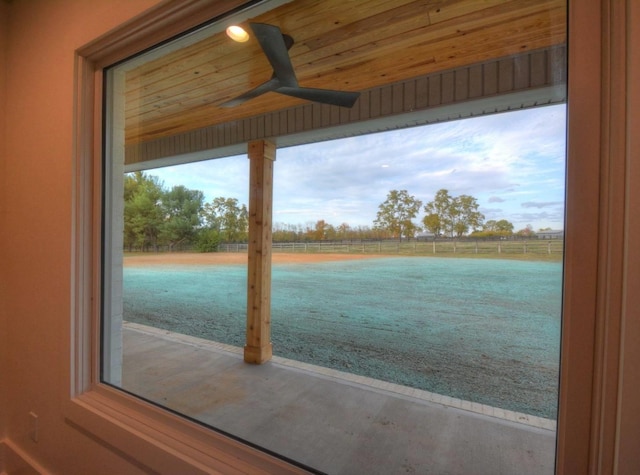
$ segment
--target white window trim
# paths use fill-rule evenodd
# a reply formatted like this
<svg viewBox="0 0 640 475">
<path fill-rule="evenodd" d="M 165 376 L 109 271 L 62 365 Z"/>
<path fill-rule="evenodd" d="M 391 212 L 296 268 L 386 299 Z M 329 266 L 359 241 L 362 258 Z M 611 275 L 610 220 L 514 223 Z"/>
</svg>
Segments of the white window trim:
<svg viewBox="0 0 640 475">
<path fill-rule="evenodd" d="M 557 463 L 557 473 L 613 472 L 619 443 L 615 431 L 619 422 L 617 401 L 620 343 L 614 339 L 624 314 L 619 310 L 624 279 L 625 209 L 617 210 L 614 205 L 627 199 L 630 190 L 624 169 L 627 152 L 624 146 L 630 138 L 619 134 L 630 133 L 624 108 L 627 87 L 625 59 L 615 60 L 628 39 L 627 14 L 631 0 L 616 2 L 574 2 L 569 3 L 569 101 L 566 254 Z M 68 391 L 63 396 L 65 417 L 69 424 L 98 439 L 139 467 L 165 473 L 303 473 L 300 469 L 258 450 L 100 383 L 99 372 L 100 285 L 101 265 L 100 248 L 102 121 L 102 68 L 152 46 L 244 3 L 240 0 L 176 0 L 164 2 L 79 50 L 76 56 L 76 80 L 73 218 L 72 332 L 70 343 L 71 374 Z"/>
</svg>

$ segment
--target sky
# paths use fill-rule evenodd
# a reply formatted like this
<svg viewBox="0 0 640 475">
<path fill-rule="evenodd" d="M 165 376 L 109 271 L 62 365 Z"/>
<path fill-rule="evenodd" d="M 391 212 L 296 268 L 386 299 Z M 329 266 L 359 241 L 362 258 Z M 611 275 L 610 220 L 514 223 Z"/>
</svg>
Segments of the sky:
<svg viewBox="0 0 640 475">
<path fill-rule="evenodd" d="M 373 225 L 379 207 L 391 190 L 405 190 L 425 204 L 433 199 L 437 191 L 444 188 L 453 196 L 470 195 L 475 198 L 486 221 L 506 219 L 512 223 L 516 231 L 530 225 L 535 230 L 546 228 L 563 229 L 565 184 L 565 135 L 566 107 L 562 104 L 483 116 L 350 138 L 279 149 L 274 167 L 274 224 L 306 225 L 321 220 L 336 226 L 346 222 L 352 227 Z M 203 191 L 207 202 L 218 196 L 237 198 L 240 203 L 248 204 L 248 186 L 249 160 L 244 155 L 155 169 L 145 172 L 159 177 L 167 188 L 179 185 Z M 425 214 L 422 210 L 414 221 L 417 225 Z"/>
</svg>

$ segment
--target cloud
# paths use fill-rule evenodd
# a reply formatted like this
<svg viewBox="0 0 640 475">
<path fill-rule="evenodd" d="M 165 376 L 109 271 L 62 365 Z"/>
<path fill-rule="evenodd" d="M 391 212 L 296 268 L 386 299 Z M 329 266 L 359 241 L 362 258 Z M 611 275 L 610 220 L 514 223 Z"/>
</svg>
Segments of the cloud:
<svg viewBox="0 0 640 475">
<path fill-rule="evenodd" d="M 512 215 L 514 222 L 532 224 L 535 229 L 550 227 L 556 229 L 563 228 L 564 216 L 564 212 L 561 210 L 554 212 L 526 213 L 515 213 Z"/>
<path fill-rule="evenodd" d="M 163 181 L 165 187 L 170 189 L 174 186 L 183 185 L 188 188 L 203 191 L 206 201 L 210 201 L 217 197 L 224 197 L 235 198 L 246 204 L 248 200 L 248 190 L 249 162 L 246 156 L 233 156 L 214 160 L 210 160 L 149 170 L 145 173 L 157 176 Z"/>
<path fill-rule="evenodd" d="M 373 224 L 378 208 L 390 190 L 406 190 L 424 203 L 431 201 L 439 189 L 447 189 L 453 197 L 465 193 L 476 198 L 487 219 L 507 219 L 517 226 L 530 224 L 539 227 L 534 215 L 522 213 L 523 208 L 553 210 L 552 214 L 540 215 L 540 227 L 561 227 L 563 220 L 565 157 L 565 105 L 544 107 L 365 135 L 357 137 L 279 149 L 274 167 L 274 222 L 297 224 L 323 219 L 334 225 L 346 222 L 353 226 Z M 183 184 L 190 188 L 203 190 L 208 199 L 218 196 L 236 197 L 243 203 L 248 202 L 248 160 L 244 156 L 202 162 L 158 171 L 167 185 Z M 503 204 L 501 210 L 487 207 L 497 203 Z"/>
<path fill-rule="evenodd" d="M 553 207 L 564 206 L 564 202 L 560 202 L 557 201 L 553 202 L 525 202 L 521 203 L 521 206 L 525 208 L 542 208 Z"/>
</svg>

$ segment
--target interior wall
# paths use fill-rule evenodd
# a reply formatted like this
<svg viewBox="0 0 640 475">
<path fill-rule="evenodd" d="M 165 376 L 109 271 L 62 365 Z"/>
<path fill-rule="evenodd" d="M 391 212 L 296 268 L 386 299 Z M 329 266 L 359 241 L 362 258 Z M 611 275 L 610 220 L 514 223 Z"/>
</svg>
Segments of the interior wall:
<svg viewBox="0 0 640 475">
<path fill-rule="evenodd" d="M 9 4 L 0 0 L 0 249 L 5 248 L 5 228 L 3 219 L 6 200 L 4 193 L 5 186 L 3 179 L 5 175 L 5 81 L 5 54 L 7 46 L 9 11 Z M 7 357 L 6 351 L 7 345 L 7 334 L 6 327 L 7 315 L 5 311 L 6 288 L 5 273 L 0 264 L 0 440 L 4 438 L 7 418 L 6 401 L 6 385 L 4 381 L 4 370 Z M 0 452 L 0 470 L 2 470 L 2 457 Z"/>
<path fill-rule="evenodd" d="M 0 363 L 0 385 L 6 392 L 0 394 L 0 407 L 7 410 L 0 422 L 4 436 L 48 471 L 67 474 L 142 473 L 134 461 L 126 460 L 64 421 L 62 407 L 70 387 L 70 382 L 71 222 L 73 179 L 72 152 L 74 73 L 74 51 L 78 48 L 155 4 L 158 0 L 15 0 L 10 4 L 0 0 L 0 56 L 0 81 L 0 91 L 6 90 L 5 104 L 1 107 L 0 131 L 5 129 L 0 141 L 0 229 L 5 230 L 0 246 L 2 297 L 0 301 L 0 347 L 2 351 Z M 38 417 L 38 442 L 29 437 L 31 411 Z"/>
<path fill-rule="evenodd" d="M 627 242 L 625 260 L 627 264 L 623 305 L 623 319 L 621 360 L 618 444 L 616 456 L 618 472 L 622 474 L 640 474 L 640 455 L 638 448 L 640 437 L 640 278 L 640 248 L 637 244 L 640 233 L 640 178 L 640 50 L 637 46 L 640 42 L 640 2 L 630 1 L 628 5 L 628 32 L 626 42 L 628 50 L 627 68 L 628 88 L 626 96 L 628 113 L 627 145 L 627 182 L 628 196 L 626 204 L 626 228 Z"/>
<path fill-rule="evenodd" d="M 64 421 L 61 406 L 69 384 L 71 237 L 72 145 L 74 50 L 154 4 L 159 0 L 15 0 L 10 4 L 0 0 L 0 438 L 6 436 L 27 454 L 51 472 L 69 474 L 117 474 L 142 473 L 142 469 L 133 461 L 122 458 Z M 640 190 L 630 184 L 639 180 L 640 92 L 640 53 L 637 48 L 629 53 L 628 183 L 626 235 L 626 258 L 624 323 L 618 423 L 618 473 L 638 473 L 640 463 L 637 442 L 640 438 L 640 383 L 637 369 L 640 365 L 640 321 L 638 317 L 640 276 L 639 251 L 640 217 L 636 211 L 640 205 Z M 637 44 L 640 37 L 639 6 L 628 0 L 631 30 L 628 44 Z M 29 438 L 29 414 L 31 410 L 38 415 L 38 442 Z"/>
</svg>

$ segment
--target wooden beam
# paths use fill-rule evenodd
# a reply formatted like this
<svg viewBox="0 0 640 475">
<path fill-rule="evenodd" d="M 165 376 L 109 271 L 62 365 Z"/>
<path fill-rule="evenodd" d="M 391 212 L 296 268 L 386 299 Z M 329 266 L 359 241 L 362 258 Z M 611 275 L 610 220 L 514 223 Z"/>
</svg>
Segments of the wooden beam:
<svg viewBox="0 0 640 475">
<path fill-rule="evenodd" d="M 248 287 L 246 344 L 244 350 L 244 361 L 248 363 L 260 364 L 272 359 L 272 345 L 270 336 L 271 324 L 270 312 L 271 300 L 271 256 L 273 177 L 273 163 L 276 157 L 276 148 L 274 143 L 263 140 L 256 140 L 248 143 L 248 157 L 250 162 L 249 225 L 248 261 Z"/>
</svg>

